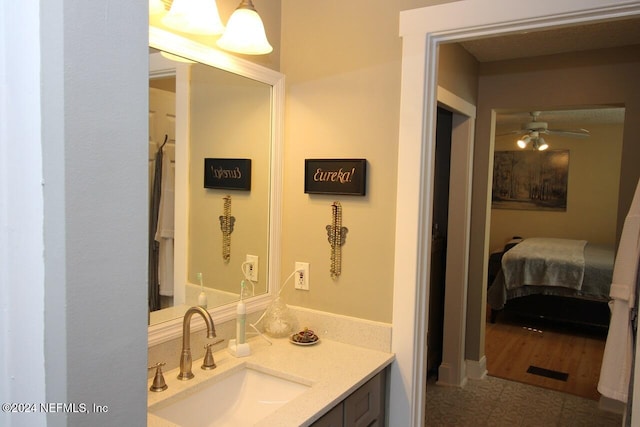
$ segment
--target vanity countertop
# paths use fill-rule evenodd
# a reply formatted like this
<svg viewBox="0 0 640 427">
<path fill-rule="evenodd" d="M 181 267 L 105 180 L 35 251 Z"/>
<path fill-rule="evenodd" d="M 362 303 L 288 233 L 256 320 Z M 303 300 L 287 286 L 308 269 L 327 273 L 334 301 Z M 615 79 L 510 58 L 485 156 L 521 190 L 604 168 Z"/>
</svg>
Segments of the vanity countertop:
<svg viewBox="0 0 640 427">
<path fill-rule="evenodd" d="M 317 345 L 307 346 L 292 345 L 287 338 L 271 339 L 273 346 L 259 337 L 254 337 L 248 341 L 251 347 L 251 356 L 236 359 L 226 349 L 213 353 L 218 368 L 211 371 L 200 370 L 201 359 L 193 362 L 194 378 L 188 381 L 181 381 L 176 378 L 180 370 L 176 369 L 163 373 L 169 389 L 158 393 L 148 392 L 148 408 L 168 402 L 187 388 L 196 391 L 214 376 L 222 376 L 233 373 L 241 366 L 251 367 L 305 383 L 312 386 L 308 390 L 261 421 L 260 426 L 308 426 L 374 376 L 381 371 L 395 359 L 393 354 L 338 342 L 323 338 Z M 148 427 L 167 427 L 175 425 L 148 412 Z"/>
</svg>

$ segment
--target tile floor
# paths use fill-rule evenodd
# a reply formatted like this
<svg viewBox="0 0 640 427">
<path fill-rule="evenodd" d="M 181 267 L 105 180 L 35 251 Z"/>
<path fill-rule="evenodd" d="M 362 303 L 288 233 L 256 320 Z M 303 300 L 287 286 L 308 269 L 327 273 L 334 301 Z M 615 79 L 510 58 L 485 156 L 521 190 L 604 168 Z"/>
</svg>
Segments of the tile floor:
<svg viewBox="0 0 640 427">
<path fill-rule="evenodd" d="M 508 426 L 551 427 L 596 426 L 601 427 L 622 425 L 622 415 L 615 414 L 599 410 L 597 401 L 587 399 L 546 389 L 487 376 L 486 380 L 469 380 L 468 384 L 463 388 L 436 385 L 434 380 L 429 379 L 427 387 L 426 426 L 442 426 L 453 427 Z"/>
</svg>

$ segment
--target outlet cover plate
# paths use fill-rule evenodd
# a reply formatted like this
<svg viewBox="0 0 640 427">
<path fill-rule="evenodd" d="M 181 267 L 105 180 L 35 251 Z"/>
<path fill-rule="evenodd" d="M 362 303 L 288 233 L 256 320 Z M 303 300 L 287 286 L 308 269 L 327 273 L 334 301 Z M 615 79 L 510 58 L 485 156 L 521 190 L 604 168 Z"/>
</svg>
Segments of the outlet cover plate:
<svg viewBox="0 0 640 427">
<path fill-rule="evenodd" d="M 249 277 L 253 282 L 257 282 L 258 280 L 258 261 L 259 257 L 255 255 L 251 255 L 247 254 L 246 257 L 246 262 L 252 265 L 251 267 L 247 266 L 244 267 L 249 271 Z M 251 268 L 250 270 L 248 269 Z"/>
<path fill-rule="evenodd" d="M 309 263 L 305 262 L 296 262 L 295 265 L 296 274 L 295 275 L 295 288 L 301 290 L 309 290 Z M 298 271 L 302 269 L 302 274 Z"/>
</svg>

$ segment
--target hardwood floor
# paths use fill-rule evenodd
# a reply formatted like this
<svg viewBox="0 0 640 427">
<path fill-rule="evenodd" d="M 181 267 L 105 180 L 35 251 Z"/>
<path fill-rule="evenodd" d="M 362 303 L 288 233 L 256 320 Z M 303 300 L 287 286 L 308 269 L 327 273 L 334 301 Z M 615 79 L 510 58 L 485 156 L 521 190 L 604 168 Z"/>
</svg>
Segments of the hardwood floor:
<svg viewBox="0 0 640 427">
<path fill-rule="evenodd" d="M 488 373 L 492 376 L 555 390 L 591 399 L 598 400 L 600 395 L 597 391 L 597 385 L 606 338 L 606 333 L 599 331 L 574 329 L 562 326 L 546 325 L 518 319 L 510 319 L 505 316 L 494 323 L 487 322 L 485 341 Z M 527 372 L 530 366 L 541 368 L 555 372 L 569 374 L 565 381 Z"/>
</svg>

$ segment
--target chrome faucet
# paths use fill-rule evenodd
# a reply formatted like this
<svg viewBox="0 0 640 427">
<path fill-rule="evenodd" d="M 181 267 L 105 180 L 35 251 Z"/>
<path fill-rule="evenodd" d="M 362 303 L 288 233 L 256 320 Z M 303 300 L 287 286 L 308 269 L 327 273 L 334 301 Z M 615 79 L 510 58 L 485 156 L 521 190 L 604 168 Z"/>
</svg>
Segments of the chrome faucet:
<svg viewBox="0 0 640 427">
<path fill-rule="evenodd" d="M 190 347 L 190 321 L 193 314 L 198 313 L 204 318 L 207 328 L 207 338 L 215 338 L 216 336 L 215 328 L 213 320 L 207 310 L 199 306 L 195 306 L 188 309 L 185 313 L 183 323 L 183 342 L 180 363 L 180 372 L 177 378 L 181 380 L 188 380 L 194 377 L 192 370 L 192 359 Z"/>
</svg>

